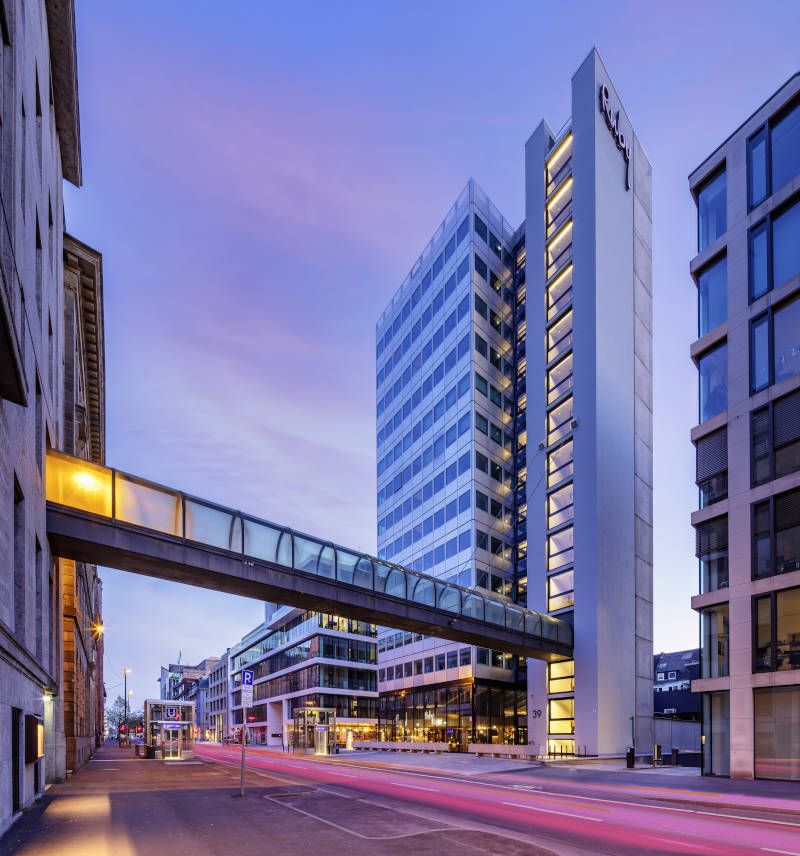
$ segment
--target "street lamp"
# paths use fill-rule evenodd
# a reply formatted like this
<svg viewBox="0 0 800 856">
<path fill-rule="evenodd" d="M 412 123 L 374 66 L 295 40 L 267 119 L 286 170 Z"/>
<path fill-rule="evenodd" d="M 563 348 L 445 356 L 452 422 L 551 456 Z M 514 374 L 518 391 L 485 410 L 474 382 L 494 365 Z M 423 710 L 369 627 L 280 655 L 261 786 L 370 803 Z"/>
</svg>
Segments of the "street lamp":
<svg viewBox="0 0 800 856">
<path fill-rule="evenodd" d="M 124 720 L 126 732 L 126 740 L 128 735 L 128 701 L 127 680 L 127 676 L 132 670 L 128 668 L 123 669 L 124 683 Z"/>
</svg>

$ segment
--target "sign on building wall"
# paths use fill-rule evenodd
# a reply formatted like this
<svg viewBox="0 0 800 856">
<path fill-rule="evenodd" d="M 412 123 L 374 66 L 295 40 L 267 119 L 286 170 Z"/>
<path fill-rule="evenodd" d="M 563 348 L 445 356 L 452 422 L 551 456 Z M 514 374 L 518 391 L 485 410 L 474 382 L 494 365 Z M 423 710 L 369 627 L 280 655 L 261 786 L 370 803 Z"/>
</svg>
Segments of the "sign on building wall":
<svg viewBox="0 0 800 856">
<path fill-rule="evenodd" d="M 608 127 L 612 134 L 618 148 L 622 153 L 626 167 L 625 180 L 626 191 L 630 189 L 630 170 L 631 146 L 619 124 L 619 118 L 620 114 L 619 110 L 613 111 L 610 104 L 610 94 L 607 85 L 602 84 L 600 88 L 600 109 L 605 118 Z"/>
</svg>

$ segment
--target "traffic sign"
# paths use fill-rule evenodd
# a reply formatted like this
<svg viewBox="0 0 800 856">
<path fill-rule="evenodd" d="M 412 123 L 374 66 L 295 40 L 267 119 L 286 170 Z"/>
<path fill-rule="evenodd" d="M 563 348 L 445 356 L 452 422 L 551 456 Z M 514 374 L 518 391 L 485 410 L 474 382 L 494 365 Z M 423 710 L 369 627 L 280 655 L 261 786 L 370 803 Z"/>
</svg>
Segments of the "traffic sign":
<svg viewBox="0 0 800 856">
<path fill-rule="evenodd" d="M 241 674 L 242 676 L 242 686 L 252 686 L 253 684 L 254 670 L 243 670 Z"/>
<path fill-rule="evenodd" d="M 251 708 L 253 703 L 253 689 L 252 685 L 243 685 L 241 691 L 241 703 L 244 708 Z"/>
</svg>

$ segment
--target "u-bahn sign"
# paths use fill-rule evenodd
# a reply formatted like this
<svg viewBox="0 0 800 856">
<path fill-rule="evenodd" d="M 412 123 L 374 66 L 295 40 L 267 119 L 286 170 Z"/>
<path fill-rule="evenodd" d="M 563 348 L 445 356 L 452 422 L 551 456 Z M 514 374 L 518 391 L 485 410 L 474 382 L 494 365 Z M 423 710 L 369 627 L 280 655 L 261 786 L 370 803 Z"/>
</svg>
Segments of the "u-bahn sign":
<svg viewBox="0 0 800 856">
<path fill-rule="evenodd" d="M 602 84 L 600 88 L 600 111 L 604 116 L 608 127 L 612 134 L 618 149 L 622 152 L 626 167 L 625 182 L 626 190 L 630 190 L 630 168 L 631 146 L 624 133 L 620 128 L 619 123 L 620 113 L 618 109 L 615 114 L 610 105 L 610 94 L 607 85 Z"/>
</svg>

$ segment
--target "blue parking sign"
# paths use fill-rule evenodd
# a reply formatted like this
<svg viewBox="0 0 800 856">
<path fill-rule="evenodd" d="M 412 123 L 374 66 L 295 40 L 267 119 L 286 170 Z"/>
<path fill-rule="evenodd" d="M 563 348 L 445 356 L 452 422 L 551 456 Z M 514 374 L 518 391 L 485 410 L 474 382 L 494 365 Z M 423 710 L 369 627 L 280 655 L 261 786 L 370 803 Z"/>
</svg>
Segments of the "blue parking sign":
<svg viewBox="0 0 800 856">
<path fill-rule="evenodd" d="M 253 670 L 243 670 L 241 674 L 242 676 L 242 686 L 253 686 L 253 678 L 254 674 Z"/>
</svg>

